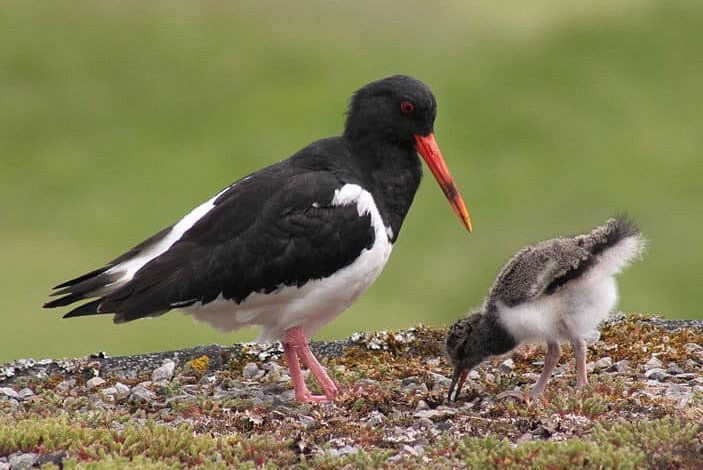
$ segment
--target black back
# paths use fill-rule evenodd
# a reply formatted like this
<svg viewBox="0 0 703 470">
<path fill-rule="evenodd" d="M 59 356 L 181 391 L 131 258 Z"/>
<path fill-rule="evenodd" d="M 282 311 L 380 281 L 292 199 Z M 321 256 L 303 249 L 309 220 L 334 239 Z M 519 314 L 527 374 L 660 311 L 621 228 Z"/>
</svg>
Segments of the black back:
<svg viewBox="0 0 703 470">
<path fill-rule="evenodd" d="M 96 296 L 100 298 L 71 310 L 65 317 L 114 312 L 116 323 L 161 314 L 175 307 L 210 302 L 220 296 L 239 303 L 252 293 L 269 293 L 284 286 L 301 286 L 310 280 L 327 277 L 350 264 L 376 241 L 369 214 L 360 216 L 356 205 L 331 206 L 335 191 L 347 184 L 357 184 L 371 193 L 385 225 L 390 228 L 388 235 L 391 242 L 396 241 L 421 179 L 421 166 L 414 147 L 413 134 L 431 132 L 436 110 L 435 98 L 424 84 L 410 77 L 396 76 L 366 85 L 353 96 L 344 135 L 315 142 L 286 160 L 263 169 L 237 182 L 217 198 L 215 206 L 166 251 L 143 266 L 130 281 L 114 289 L 109 287 L 116 277 L 108 269 L 135 256 L 166 236 L 170 228 L 165 229 L 101 268 L 60 285 L 54 295 L 65 295 L 44 305 L 54 307 Z M 411 115 L 402 114 L 398 105 L 403 100 L 413 101 L 416 112 Z"/>
</svg>

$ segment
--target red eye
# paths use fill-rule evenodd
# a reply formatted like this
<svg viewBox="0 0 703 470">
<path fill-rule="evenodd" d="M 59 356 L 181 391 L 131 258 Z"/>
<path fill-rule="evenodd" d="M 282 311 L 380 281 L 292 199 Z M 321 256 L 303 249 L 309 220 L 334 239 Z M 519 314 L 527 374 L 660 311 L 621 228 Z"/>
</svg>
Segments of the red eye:
<svg viewBox="0 0 703 470">
<path fill-rule="evenodd" d="M 409 101 L 402 101 L 400 104 L 400 108 L 403 113 L 408 115 L 413 113 L 415 108 L 414 107 L 413 103 Z"/>
</svg>

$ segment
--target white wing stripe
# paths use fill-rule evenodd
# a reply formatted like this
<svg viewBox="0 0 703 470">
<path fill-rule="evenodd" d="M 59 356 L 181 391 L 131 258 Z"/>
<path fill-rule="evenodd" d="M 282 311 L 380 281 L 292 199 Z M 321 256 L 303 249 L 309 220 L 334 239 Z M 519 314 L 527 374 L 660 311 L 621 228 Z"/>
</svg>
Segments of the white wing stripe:
<svg viewBox="0 0 703 470">
<path fill-rule="evenodd" d="M 210 211 L 215 205 L 214 203 L 219 196 L 231 188 L 231 186 L 226 188 L 204 203 L 195 208 L 172 227 L 168 234 L 141 252 L 136 256 L 121 263 L 113 267 L 107 271 L 108 274 L 117 273 L 124 273 L 124 275 L 110 285 L 111 286 L 124 283 L 132 279 L 135 273 L 150 261 L 164 253 L 174 244 L 192 227 Z"/>
</svg>

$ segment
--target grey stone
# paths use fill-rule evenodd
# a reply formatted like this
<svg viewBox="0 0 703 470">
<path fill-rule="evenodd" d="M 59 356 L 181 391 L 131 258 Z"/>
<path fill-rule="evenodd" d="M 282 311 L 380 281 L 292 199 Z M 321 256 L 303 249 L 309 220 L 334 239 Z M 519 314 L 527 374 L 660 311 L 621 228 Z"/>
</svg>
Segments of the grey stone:
<svg viewBox="0 0 703 470">
<path fill-rule="evenodd" d="M 433 386 L 432 390 L 434 391 L 443 390 L 448 388 L 451 382 L 451 380 L 445 376 L 441 374 L 430 372 L 430 375 L 433 381 Z"/>
<path fill-rule="evenodd" d="M 314 424 L 316 420 L 312 417 L 307 415 L 300 415 L 298 419 L 301 424 L 306 428 L 310 427 Z"/>
<path fill-rule="evenodd" d="M 380 412 L 377 411 L 373 411 L 375 412 L 370 413 L 368 418 L 366 422 L 367 425 L 372 426 L 379 426 L 383 424 L 385 422 L 386 418 L 384 414 Z"/>
<path fill-rule="evenodd" d="M 156 368 L 151 374 L 151 378 L 153 382 L 163 382 L 170 381 L 173 376 L 175 368 L 175 362 L 170 359 L 165 359 L 160 367 Z"/>
<path fill-rule="evenodd" d="M 599 359 L 595 362 L 595 368 L 600 370 L 607 369 L 613 365 L 612 357 L 606 356 Z"/>
<path fill-rule="evenodd" d="M 101 393 L 103 396 L 107 401 L 114 401 L 117 394 L 117 389 L 114 387 L 109 387 L 101 390 Z"/>
<path fill-rule="evenodd" d="M 9 387 L 0 387 L 0 395 L 3 395 L 8 398 L 15 399 L 20 399 L 19 394 L 13 389 Z"/>
<path fill-rule="evenodd" d="M 685 372 L 681 367 L 676 364 L 673 363 L 669 365 L 669 366 L 666 370 L 667 374 L 675 375 L 684 374 Z"/>
<path fill-rule="evenodd" d="M 429 409 L 429 405 L 423 400 L 419 400 L 416 406 L 416 411 L 426 410 Z"/>
<path fill-rule="evenodd" d="M 429 357 L 424 361 L 426 366 L 431 367 L 439 367 L 441 363 L 441 362 L 440 358 L 436 357 Z"/>
<path fill-rule="evenodd" d="M 586 365 L 586 369 L 587 373 L 593 373 L 595 369 L 595 362 L 588 362 Z"/>
<path fill-rule="evenodd" d="M 64 380 L 57 384 L 56 388 L 60 391 L 67 391 L 73 388 L 76 384 L 76 380 L 74 379 L 67 379 L 69 380 Z"/>
<path fill-rule="evenodd" d="M 616 372 L 620 374 L 628 373 L 631 369 L 629 361 L 625 359 L 612 364 L 608 369 L 609 372 Z"/>
<path fill-rule="evenodd" d="M 675 375 L 672 377 L 679 381 L 689 381 L 693 380 L 697 378 L 696 374 L 692 373 L 683 373 Z"/>
<path fill-rule="evenodd" d="M 457 411 L 456 409 L 441 405 L 434 409 L 429 409 L 417 411 L 413 414 L 414 417 L 420 419 L 424 418 L 428 419 L 437 418 L 456 415 Z"/>
<path fill-rule="evenodd" d="M 668 376 L 669 378 L 669 374 L 664 371 L 663 369 L 659 368 L 652 368 L 648 370 L 647 370 L 644 375 L 646 379 L 651 379 L 659 381 L 664 381 Z"/>
<path fill-rule="evenodd" d="M 35 359 L 29 358 L 25 358 L 27 359 L 19 359 L 15 362 L 18 367 L 21 368 L 28 368 L 33 367 L 36 363 Z"/>
<path fill-rule="evenodd" d="M 29 388 L 25 387 L 18 392 L 19 397 L 24 400 L 25 400 L 33 396 L 34 396 L 34 392 Z"/>
<path fill-rule="evenodd" d="M 256 363 L 252 362 L 248 362 L 244 367 L 242 371 L 242 375 L 245 379 L 250 380 L 255 379 L 258 375 L 264 373 L 258 367 Z"/>
<path fill-rule="evenodd" d="M 101 378 L 102 377 L 97 376 L 90 379 L 86 382 L 86 387 L 87 385 L 88 389 L 93 389 L 99 387 L 107 382 Z"/>
<path fill-rule="evenodd" d="M 25 470 L 31 468 L 38 459 L 39 455 L 34 453 L 22 453 L 18 454 L 14 454 L 10 457 L 8 462 L 12 470 Z"/>
<path fill-rule="evenodd" d="M 417 384 L 419 381 L 419 377 L 415 376 L 409 376 L 402 379 L 401 384 L 404 387 L 413 384 Z"/>
<path fill-rule="evenodd" d="M 128 397 L 130 393 L 130 387 L 126 385 L 119 382 L 114 385 L 114 387 L 116 391 L 116 398 L 119 399 L 124 399 Z"/>
<path fill-rule="evenodd" d="M 687 402 L 692 396 L 692 389 L 686 385 L 682 384 L 671 384 L 664 393 L 665 396 L 678 399 L 680 400 L 683 399 Z"/>
<path fill-rule="evenodd" d="M 515 365 L 513 359 L 509 358 L 505 360 L 497 367 L 499 371 L 505 374 L 511 373 L 514 369 Z"/>
<path fill-rule="evenodd" d="M 143 384 L 147 383 L 145 382 L 139 384 L 132 389 L 129 397 L 131 402 L 138 403 L 150 403 L 156 398 L 156 394 L 149 389 Z"/>
<path fill-rule="evenodd" d="M 402 387 L 401 391 L 405 394 L 409 395 L 412 394 L 418 394 L 423 395 L 428 393 L 429 391 L 427 387 L 424 383 L 419 383 L 415 381 L 410 383 Z"/>
<path fill-rule="evenodd" d="M 658 369 L 662 368 L 663 364 L 657 357 L 653 355 L 649 360 L 648 362 L 644 364 L 644 366 L 645 370 Z"/>
<path fill-rule="evenodd" d="M 346 445 L 341 448 L 336 450 L 337 454 L 340 455 L 344 455 L 355 454 L 359 452 L 359 448 L 357 447 L 352 446 L 348 445 Z"/>
</svg>

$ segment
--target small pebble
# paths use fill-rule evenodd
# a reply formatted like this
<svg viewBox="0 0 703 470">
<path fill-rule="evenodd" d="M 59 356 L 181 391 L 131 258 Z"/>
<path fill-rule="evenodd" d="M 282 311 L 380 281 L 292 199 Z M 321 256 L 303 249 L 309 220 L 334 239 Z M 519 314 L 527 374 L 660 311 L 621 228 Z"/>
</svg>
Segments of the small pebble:
<svg viewBox="0 0 703 470">
<path fill-rule="evenodd" d="M 441 363 L 440 359 L 437 357 L 430 357 L 425 360 L 425 364 L 429 367 L 439 367 Z"/>
<path fill-rule="evenodd" d="M 34 392 L 29 388 L 25 387 L 18 392 L 19 397 L 24 400 L 25 400 L 33 396 L 34 396 Z"/>
<path fill-rule="evenodd" d="M 502 373 L 506 374 L 511 373 L 514 369 L 515 365 L 513 359 L 509 358 L 505 360 L 498 366 L 498 370 Z"/>
<path fill-rule="evenodd" d="M 151 402 L 156 398 L 156 394 L 146 387 L 145 382 L 139 384 L 132 389 L 129 397 L 132 402 L 137 404 L 142 403 L 147 403 Z"/>
<path fill-rule="evenodd" d="M 370 414 L 368 419 L 366 422 L 367 425 L 372 426 L 379 426 L 383 424 L 386 419 L 385 415 L 381 412 L 375 411 Z"/>
<path fill-rule="evenodd" d="M 12 470 L 25 470 L 33 467 L 39 456 L 38 454 L 32 453 L 18 453 L 10 456 L 8 463 Z"/>
<path fill-rule="evenodd" d="M 242 371 L 242 375 L 246 380 L 251 380 L 257 377 L 262 371 L 258 368 L 257 364 L 253 362 L 248 362 L 244 367 Z"/>
<path fill-rule="evenodd" d="M 60 391 L 64 392 L 69 390 L 76 386 L 76 380 L 74 379 L 70 379 L 68 380 L 64 380 L 57 384 L 56 388 Z"/>
<path fill-rule="evenodd" d="M 663 369 L 659 368 L 653 368 L 648 370 L 647 370 L 644 375 L 646 379 L 651 379 L 659 381 L 664 381 L 668 376 L 669 378 L 669 374 L 664 371 Z"/>
<path fill-rule="evenodd" d="M 595 368 L 598 369 L 607 369 L 613 365 L 612 357 L 606 356 L 599 359 L 595 362 Z"/>
<path fill-rule="evenodd" d="M 648 362 L 644 365 L 645 370 L 656 369 L 662 368 L 663 364 L 656 356 L 651 356 L 651 357 Z"/>
<path fill-rule="evenodd" d="M 673 384 L 666 388 L 664 395 L 670 397 L 681 399 L 690 399 L 692 395 L 692 389 L 684 384 Z"/>
<path fill-rule="evenodd" d="M 130 393 L 130 387 L 126 385 L 119 382 L 117 383 L 116 383 L 114 387 L 116 391 L 116 398 L 119 399 L 123 399 L 128 397 Z"/>
<path fill-rule="evenodd" d="M 301 424 L 306 428 L 308 428 L 309 427 L 315 423 L 315 419 L 313 417 L 306 415 L 300 415 L 298 419 Z"/>
<path fill-rule="evenodd" d="M 151 375 L 152 382 L 161 382 L 170 381 L 173 376 L 175 368 L 175 362 L 170 359 L 165 359 L 160 367 L 154 370 Z"/>
<path fill-rule="evenodd" d="M 419 400 L 416 406 L 416 411 L 420 411 L 429 409 L 429 405 L 427 404 L 425 400 Z"/>
<path fill-rule="evenodd" d="M 406 385 L 400 390 L 406 395 L 415 394 L 424 395 L 428 393 L 429 391 L 427 387 L 424 383 L 418 383 L 414 382 Z"/>
<path fill-rule="evenodd" d="M 18 393 L 13 389 L 9 387 L 0 387 L 0 395 L 4 395 L 5 397 L 14 399 L 18 399 L 20 398 Z"/>
<path fill-rule="evenodd" d="M 622 360 L 612 364 L 608 369 L 609 372 L 616 372 L 622 374 L 627 373 L 631 370 L 630 363 L 628 360 Z"/>
<path fill-rule="evenodd" d="M 88 389 L 92 389 L 100 386 L 106 383 L 106 381 L 100 377 L 98 376 L 97 376 L 90 379 L 86 382 L 86 387 L 87 385 Z"/>
<path fill-rule="evenodd" d="M 437 391 L 444 390 L 448 388 L 451 382 L 451 380 L 444 375 L 430 372 L 430 376 L 431 376 L 433 381 L 433 385 L 432 390 Z"/>
</svg>

